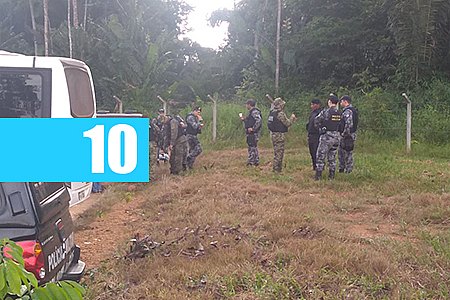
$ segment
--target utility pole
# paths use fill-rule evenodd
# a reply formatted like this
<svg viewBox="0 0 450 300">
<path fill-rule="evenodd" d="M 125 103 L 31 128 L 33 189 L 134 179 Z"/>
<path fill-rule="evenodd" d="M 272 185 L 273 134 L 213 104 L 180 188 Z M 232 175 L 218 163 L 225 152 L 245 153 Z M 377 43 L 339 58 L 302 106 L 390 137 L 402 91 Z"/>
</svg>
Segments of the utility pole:
<svg viewBox="0 0 450 300">
<path fill-rule="evenodd" d="M 407 105 L 407 115 L 406 142 L 406 149 L 407 153 L 410 153 L 411 151 L 411 143 L 412 123 L 412 103 L 406 93 L 404 93 L 401 95 L 405 98 Z"/>
<path fill-rule="evenodd" d="M 276 60 L 275 81 L 275 93 L 277 97 L 279 94 L 279 87 L 280 67 L 280 48 L 281 28 L 281 18 L 282 4 L 282 0 L 278 0 L 278 9 L 277 24 L 276 45 Z"/>
</svg>

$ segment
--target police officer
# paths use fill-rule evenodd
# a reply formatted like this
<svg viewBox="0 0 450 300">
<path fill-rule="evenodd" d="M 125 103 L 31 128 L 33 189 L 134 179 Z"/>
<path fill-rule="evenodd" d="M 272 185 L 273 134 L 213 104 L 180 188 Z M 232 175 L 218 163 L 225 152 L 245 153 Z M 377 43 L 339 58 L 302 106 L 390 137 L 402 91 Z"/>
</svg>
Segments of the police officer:
<svg viewBox="0 0 450 300">
<path fill-rule="evenodd" d="M 354 165 L 353 154 L 354 143 L 356 139 L 356 133 L 358 125 L 358 112 L 356 108 L 352 106 L 352 100 L 350 96 L 345 95 L 340 98 L 340 103 L 343 108 L 342 118 L 341 123 L 341 141 L 339 149 L 339 173 L 351 173 Z"/>
<path fill-rule="evenodd" d="M 168 130 L 168 134 L 170 134 L 168 137 L 169 144 L 168 149 L 170 153 L 170 157 L 169 161 L 170 165 L 170 173 L 174 175 L 179 175 L 182 170 L 184 169 L 183 165 L 185 157 L 186 157 L 187 141 L 185 133 L 187 127 L 185 122 L 179 115 L 175 115 L 177 116 L 168 119 L 170 130 Z"/>
<path fill-rule="evenodd" d="M 156 119 L 156 125 L 159 129 L 158 144 L 158 159 L 160 151 L 163 151 L 165 154 L 167 151 L 167 142 L 165 139 L 164 131 L 164 127 L 166 122 L 166 117 L 165 110 L 161 108 L 161 109 L 158 110 L 158 115 Z"/>
<path fill-rule="evenodd" d="M 309 149 L 313 167 L 313 170 L 316 170 L 316 156 L 319 143 L 319 136 L 320 138 L 319 130 L 314 125 L 314 120 L 319 114 L 321 110 L 321 103 L 319 99 L 313 99 L 310 104 L 311 110 L 308 123 L 306 124 L 306 128 L 308 135 L 308 141 Z"/>
<path fill-rule="evenodd" d="M 150 172 L 150 179 L 153 180 L 154 178 L 154 173 L 158 158 L 159 153 L 158 152 L 158 145 L 159 141 L 161 138 L 161 130 L 159 126 L 157 124 L 157 119 L 155 118 L 151 118 L 153 119 L 149 119 L 149 150 Z"/>
<path fill-rule="evenodd" d="M 199 156 L 202 152 L 202 148 L 197 135 L 201 133 L 201 129 L 204 127 L 203 120 L 201 114 L 201 107 L 195 107 L 191 113 L 186 116 L 186 121 L 187 125 L 186 134 L 188 145 L 189 151 L 186 160 L 187 166 L 190 170 L 192 168 L 197 156 Z"/>
<path fill-rule="evenodd" d="M 268 121 L 268 127 L 271 133 L 272 142 L 274 150 L 273 169 L 274 172 L 281 172 L 282 168 L 282 163 L 284 155 L 285 143 L 285 135 L 288 131 L 288 129 L 297 119 L 293 113 L 289 119 L 284 112 L 285 102 L 280 98 L 276 98 L 273 103 L 269 116 Z"/>
<path fill-rule="evenodd" d="M 244 126 L 246 135 L 246 139 L 248 147 L 248 155 L 247 166 L 259 166 L 259 153 L 257 145 L 260 138 L 261 127 L 262 123 L 262 115 L 260 110 L 256 106 L 256 102 L 253 98 L 246 101 L 246 107 L 248 111 L 248 115 L 244 118 L 241 113 L 239 118 L 244 122 Z"/>
<path fill-rule="evenodd" d="M 339 100 L 335 95 L 331 94 L 328 99 L 328 108 L 321 111 L 318 116 L 314 120 L 315 127 L 319 129 L 320 133 L 319 144 L 316 157 L 316 169 L 315 180 L 321 180 L 325 164 L 325 159 L 328 158 L 329 178 L 330 180 L 334 179 L 336 167 L 336 153 L 339 146 L 340 136 L 339 130 L 341 119 L 341 114 L 338 110 L 337 105 Z"/>
</svg>

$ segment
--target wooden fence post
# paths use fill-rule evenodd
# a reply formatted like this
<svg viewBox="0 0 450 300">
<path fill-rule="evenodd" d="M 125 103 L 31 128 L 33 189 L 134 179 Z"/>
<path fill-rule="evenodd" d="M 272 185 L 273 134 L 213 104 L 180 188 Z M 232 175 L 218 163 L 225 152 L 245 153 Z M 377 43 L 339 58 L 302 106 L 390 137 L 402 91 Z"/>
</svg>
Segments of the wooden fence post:
<svg viewBox="0 0 450 300">
<path fill-rule="evenodd" d="M 167 103 L 167 101 L 165 101 L 162 97 L 158 95 L 157 97 L 163 104 L 164 113 L 167 115 L 169 114 Z"/>
<path fill-rule="evenodd" d="M 411 145 L 412 125 L 412 103 L 406 93 L 404 93 L 401 95 L 405 98 L 407 105 L 407 117 L 406 136 L 406 149 L 407 153 L 410 153 L 411 151 Z"/>
<path fill-rule="evenodd" d="M 208 94 L 208 98 L 213 102 L 213 109 L 212 114 L 213 112 L 212 118 L 213 116 L 212 125 L 212 138 L 213 142 L 216 142 L 217 136 L 217 100 L 209 95 Z"/>
<path fill-rule="evenodd" d="M 115 106 L 114 111 L 119 113 L 123 113 L 123 101 L 122 103 L 121 99 L 114 95 L 113 98 L 114 99 L 116 103 Z"/>
</svg>

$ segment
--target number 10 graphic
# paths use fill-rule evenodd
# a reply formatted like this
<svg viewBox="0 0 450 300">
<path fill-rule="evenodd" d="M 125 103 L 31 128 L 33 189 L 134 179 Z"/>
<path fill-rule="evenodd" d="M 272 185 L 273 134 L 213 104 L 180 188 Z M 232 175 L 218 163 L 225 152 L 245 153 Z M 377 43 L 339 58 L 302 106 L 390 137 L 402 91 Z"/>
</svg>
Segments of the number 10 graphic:
<svg viewBox="0 0 450 300">
<path fill-rule="evenodd" d="M 134 171 L 137 165 L 137 135 L 136 131 L 132 126 L 125 124 L 118 124 L 111 128 L 108 133 L 108 144 L 107 148 L 108 166 L 114 173 L 121 174 L 128 174 Z M 98 125 L 87 131 L 83 132 L 83 136 L 92 140 L 92 173 L 101 174 L 105 173 L 104 168 L 105 170 L 105 132 L 104 125 Z M 123 166 L 121 160 L 123 150 L 124 152 L 124 161 Z M 122 135 L 124 139 L 124 147 L 122 150 Z"/>
</svg>

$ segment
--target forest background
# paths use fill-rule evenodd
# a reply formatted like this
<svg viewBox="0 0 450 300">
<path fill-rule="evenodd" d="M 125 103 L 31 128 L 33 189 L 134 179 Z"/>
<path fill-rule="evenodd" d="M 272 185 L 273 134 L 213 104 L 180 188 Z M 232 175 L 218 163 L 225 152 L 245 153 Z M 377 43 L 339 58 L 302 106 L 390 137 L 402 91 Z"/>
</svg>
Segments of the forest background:
<svg viewBox="0 0 450 300">
<path fill-rule="evenodd" d="M 450 1 L 439 0 L 237 0 L 234 9 L 214 11 L 209 20 L 212 26 L 225 22 L 229 23 L 228 42 L 218 50 L 203 47 L 187 38 L 179 38 L 189 29 L 186 20 L 191 7 L 180 0 L 0 0 L 0 49 L 27 54 L 68 56 L 85 61 L 91 68 L 94 79 L 98 109 L 114 109 L 114 95 L 123 100 L 126 109 L 135 109 L 152 115 L 161 106 L 157 94 L 169 101 L 173 111 L 208 101 L 207 94 L 216 95 L 220 100 L 220 110 L 219 137 L 226 140 L 233 137 L 237 123 L 226 127 L 227 119 L 236 120 L 237 102 L 240 106 L 249 97 L 257 99 L 261 107 L 268 106 L 265 95 L 282 96 L 287 102 L 287 110 L 297 112 L 303 119 L 308 115 L 310 99 L 317 97 L 324 100 L 331 91 L 339 95 L 350 94 L 361 115 L 361 130 L 368 136 L 385 139 L 403 139 L 406 125 L 406 109 L 402 93 L 407 93 L 413 103 L 413 143 L 448 144 L 450 125 Z M 275 87 L 278 11 L 281 3 L 280 60 L 279 88 Z"/>
</svg>

